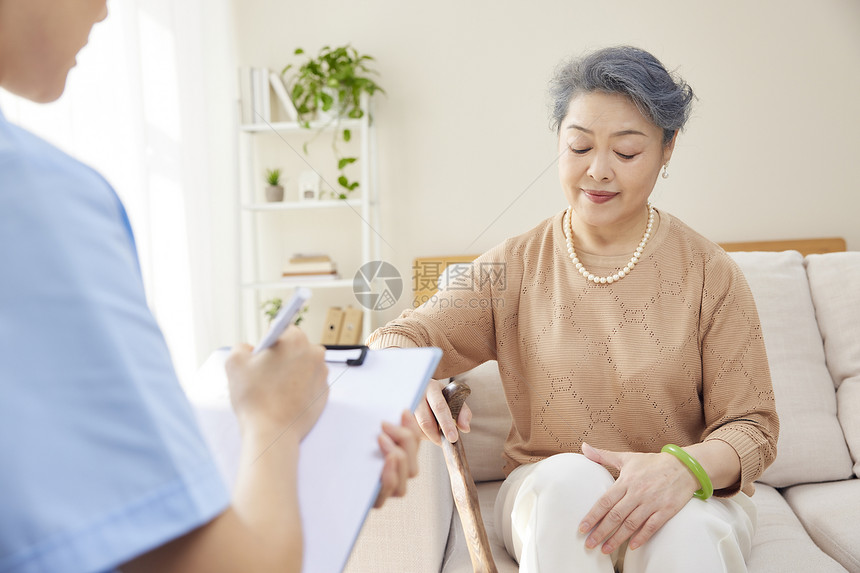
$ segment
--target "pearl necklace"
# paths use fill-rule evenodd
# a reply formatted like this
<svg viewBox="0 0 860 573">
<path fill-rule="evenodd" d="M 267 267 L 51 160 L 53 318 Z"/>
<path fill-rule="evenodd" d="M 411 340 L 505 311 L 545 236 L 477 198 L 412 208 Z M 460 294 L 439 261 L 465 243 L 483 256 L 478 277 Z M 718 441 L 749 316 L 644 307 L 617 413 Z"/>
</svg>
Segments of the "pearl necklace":
<svg viewBox="0 0 860 573">
<path fill-rule="evenodd" d="M 638 262 L 641 255 L 650 237 L 653 226 L 655 210 L 649 201 L 647 204 L 649 215 L 647 225 L 643 237 L 628 263 L 616 273 L 610 276 L 602 277 L 597 276 L 589 272 L 583 265 L 578 258 L 573 243 L 573 235 L 571 219 L 571 215 L 572 209 L 569 207 L 566 211 L 563 220 L 563 228 L 566 239 L 568 253 L 571 260 L 580 274 L 589 281 L 599 284 L 610 284 L 620 280 L 630 273 Z"/>
</svg>

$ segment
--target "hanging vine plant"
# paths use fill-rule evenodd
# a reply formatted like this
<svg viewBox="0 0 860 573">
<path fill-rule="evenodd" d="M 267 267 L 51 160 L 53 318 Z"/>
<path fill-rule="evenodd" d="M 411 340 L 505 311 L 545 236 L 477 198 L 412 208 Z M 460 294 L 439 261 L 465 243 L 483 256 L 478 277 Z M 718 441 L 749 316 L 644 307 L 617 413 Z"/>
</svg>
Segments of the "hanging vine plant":
<svg viewBox="0 0 860 573">
<path fill-rule="evenodd" d="M 358 181 L 349 180 L 344 169 L 358 158 L 341 155 L 338 145 L 338 141 L 349 142 L 352 134 L 348 128 L 340 129 L 341 118 L 360 119 L 365 113 L 361 106 L 361 94 L 366 93 L 371 97 L 377 92 L 386 93 L 371 76 L 379 74 L 367 65 L 375 59 L 371 56 L 361 54 L 350 45 L 333 48 L 324 46 L 315 57 L 308 57 L 307 61 L 298 66 L 290 77 L 285 76 L 295 66 L 288 64 L 282 71 L 290 91 L 290 96 L 298 112 L 300 124 L 307 129 L 311 128 L 311 120 L 319 116 L 332 118 L 316 132 L 318 136 L 333 120 L 336 124 L 332 145 L 339 172 L 338 183 L 341 190 L 334 194 L 342 200 L 360 186 Z M 297 48 L 294 53 L 297 57 L 306 54 L 302 48 Z M 310 142 L 306 142 L 303 147 L 306 154 Z"/>
</svg>

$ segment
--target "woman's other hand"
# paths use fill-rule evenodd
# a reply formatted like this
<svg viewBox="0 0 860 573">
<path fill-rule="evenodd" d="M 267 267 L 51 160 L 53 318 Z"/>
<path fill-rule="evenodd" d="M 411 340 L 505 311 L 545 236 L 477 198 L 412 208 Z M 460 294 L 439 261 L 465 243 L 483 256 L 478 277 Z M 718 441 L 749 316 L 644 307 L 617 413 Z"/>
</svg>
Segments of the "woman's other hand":
<svg viewBox="0 0 860 573">
<path fill-rule="evenodd" d="M 415 417 L 424 435 L 436 445 L 441 445 L 441 439 L 440 428 L 448 440 L 453 443 L 457 441 L 459 435 L 458 430 L 468 433 L 470 429 L 470 423 L 472 414 L 467 404 L 463 404 L 456 424 L 455 424 L 446 400 L 442 393 L 443 383 L 432 378 L 428 384 L 424 400 L 416 410 Z"/>
<path fill-rule="evenodd" d="M 593 549 L 602 543 L 602 552 L 608 554 L 618 548 L 625 540 L 630 539 L 629 548 L 636 549 L 653 536 L 665 523 L 682 509 L 700 486 L 696 477 L 675 457 L 666 453 L 654 454 L 648 453 L 614 452 L 594 448 L 584 443 L 581 450 L 587 458 L 597 463 L 618 469 L 620 473 L 616 481 L 590 510 L 580 524 L 580 532 L 585 533 L 591 531 L 586 540 L 586 546 Z"/>
<path fill-rule="evenodd" d="M 385 458 L 385 462 L 381 477 L 381 488 L 376 500 L 374 507 L 378 508 L 382 506 L 388 497 L 402 497 L 406 492 L 406 486 L 408 479 L 416 477 L 418 473 L 418 460 L 417 455 L 422 433 L 413 415 L 409 411 L 404 411 L 401 417 L 401 425 L 399 426 L 383 422 L 383 431 L 378 440 L 380 448 Z"/>
<path fill-rule="evenodd" d="M 279 434 L 288 430 L 300 440 L 309 432 L 323 411 L 328 395 L 327 375 L 328 369 L 324 361 L 325 350 L 322 346 L 310 344 L 305 334 L 295 326 L 290 326 L 270 348 L 256 355 L 252 354 L 252 347 L 246 344 L 236 345 L 226 363 L 232 404 L 243 432 L 250 427 Z"/>
</svg>

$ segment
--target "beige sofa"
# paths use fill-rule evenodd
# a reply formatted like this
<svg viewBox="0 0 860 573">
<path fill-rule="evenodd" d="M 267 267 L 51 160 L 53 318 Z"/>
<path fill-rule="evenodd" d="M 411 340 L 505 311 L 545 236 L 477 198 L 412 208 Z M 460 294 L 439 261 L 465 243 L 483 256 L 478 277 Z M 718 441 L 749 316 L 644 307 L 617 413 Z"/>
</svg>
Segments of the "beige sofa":
<svg viewBox="0 0 860 573">
<path fill-rule="evenodd" d="M 745 273 L 757 303 L 769 359 L 781 425 L 777 459 L 758 481 L 753 499 L 758 507 L 758 526 L 748 570 L 753 573 L 860 571 L 860 435 L 860 251 L 803 256 L 796 251 L 780 252 L 740 252 L 731 254 Z M 407 497 L 389 502 L 382 510 L 370 513 L 347 567 L 347 572 L 445 573 L 472 571 L 467 549 L 452 498 L 445 465 L 439 449 L 426 441 L 421 450 L 421 475 L 411 482 Z M 459 376 L 472 387 L 473 430 L 463 440 L 478 488 L 483 512 L 499 572 L 517 571 L 517 565 L 506 553 L 493 520 L 493 501 L 503 478 L 501 452 L 510 422 L 499 381 L 498 368 L 493 361 Z"/>
</svg>

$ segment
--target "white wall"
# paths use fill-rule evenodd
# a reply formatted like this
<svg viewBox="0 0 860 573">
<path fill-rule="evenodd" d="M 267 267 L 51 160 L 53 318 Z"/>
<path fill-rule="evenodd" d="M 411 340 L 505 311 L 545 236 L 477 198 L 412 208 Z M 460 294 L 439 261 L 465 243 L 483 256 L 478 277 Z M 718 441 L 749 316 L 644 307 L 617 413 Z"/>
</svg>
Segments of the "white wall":
<svg viewBox="0 0 860 573">
<path fill-rule="evenodd" d="M 238 63 L 281 69 L 298 45 L 313 53 L 323 45 L 348 43 L 376 57 L 381 83 L 389 95 L 376 99 L 383 219 L 380 232 L 393 247 L 382 252 L 409 280 L 411 260 L 417 256 L 480 252 L 508 237 L 528 229 L 565 206 L 554 168 L 555 139 L 548 127 L 545 87 L 554 67 L 564 56 L 607 45 L 629 43 L 649 50 L 690 82 L 699 99 L 685 133 L 680 137 L 667 180 L 659 180 L 653 201 L 717 242 L 842 235 L 852 250 L 860 249 L 860 111 L 860 4 L 853 0 L 684 2 L 470 1 L 437 0 L 433 2 L 317 0 L 313 1 L 234 0 Z M 398 310 L 409 304 L 404 296 Z"/>
</svg>

